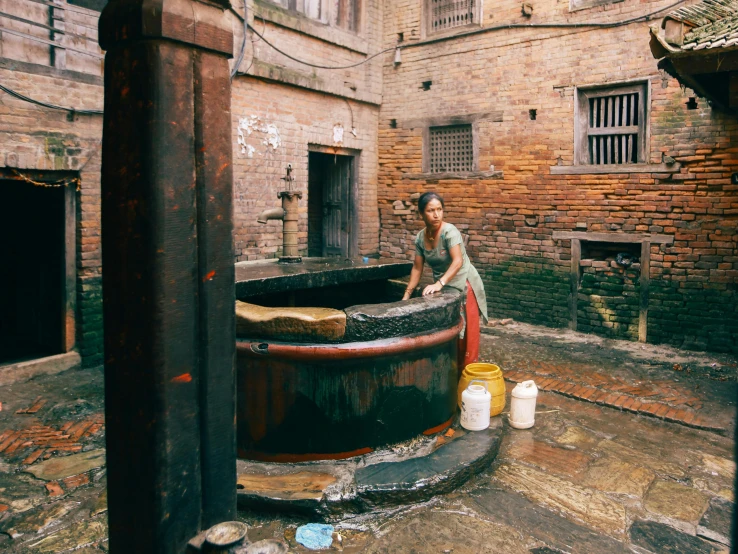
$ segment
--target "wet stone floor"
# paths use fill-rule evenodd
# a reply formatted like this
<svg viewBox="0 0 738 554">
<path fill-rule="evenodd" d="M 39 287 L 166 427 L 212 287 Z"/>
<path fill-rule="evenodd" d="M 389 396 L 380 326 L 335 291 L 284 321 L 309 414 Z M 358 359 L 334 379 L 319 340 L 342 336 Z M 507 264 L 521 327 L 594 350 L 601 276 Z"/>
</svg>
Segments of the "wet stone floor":
<svg viewBox="0 0 738 554">
<path fill-rule="evenodd" d="M 604 389 L 630 386 L 635 397 L 656 381 L 662 389 L 681 391 L 705 421 L 720 421 L 711 431 L 660 418 L 647 412 L 639 413 L 550 390 L 539 393 L 536 424 L 531 430 L 507 430 L 495 463 L 454 492 L 422 504 L 401 506 L 358 515 L 347 515 L 332 522 L 337 532 L 331 551 L 350 553 L 593 553 L 699 553 L 728 552 L 735 469 L 732 433 L 736 386 L 734 359 L 590 337 L 516 324 L 483 336 L 482 358 L 500 363 L 507 372 L 532 372 L 538 381 L 555 372 L 560 380 Z M 98 368 L 40 377 L 28 382 L 0 388 L 0 550 L 11 553 L 68 552 L 98 553 L 107 550 L 104 448 L 102 417 L 102 371 Z M 241 512 L 238 516 L 250 526 L 248 540 L 278 539 L 293 552 L 309 552 L 295 541 L 295 528 L 311 520 L 290 515 Z M 660 397 L 666 404 L 680 401 L 673 395 Z M 592 373 L 606 376 L 592 385 Z"/>
</svg>

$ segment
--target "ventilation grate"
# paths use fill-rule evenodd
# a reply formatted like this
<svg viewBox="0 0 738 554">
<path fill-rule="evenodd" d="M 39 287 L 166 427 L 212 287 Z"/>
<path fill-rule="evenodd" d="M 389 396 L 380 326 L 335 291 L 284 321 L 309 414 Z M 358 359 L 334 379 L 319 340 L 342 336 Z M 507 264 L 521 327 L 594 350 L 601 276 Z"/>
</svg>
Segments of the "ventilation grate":
<svg viewBox="0 0 738 554">
<path fill-rule="evenodd" d="M 476 23 L 474 19 L 475 9 L 475 0 L 430 0 L 431 8 L 431 24 L 433 32 Z"/>
<path fill-rule="evenodd" d="M 430 128 L 430 173 L 464 172 L 473 171 L 473 142 L 471 125 L 460 125 L 456 126 Z"/>
<path fill-rule="evenodd" d="M 588 130 L 590 163 L 598 165 L 603 164 L 622 164 L 637 163 L 638 157 L 640 124 L 639 119 L 639 93 L 623 94 L 589 98 L 589 125 Z"/>
</svg>

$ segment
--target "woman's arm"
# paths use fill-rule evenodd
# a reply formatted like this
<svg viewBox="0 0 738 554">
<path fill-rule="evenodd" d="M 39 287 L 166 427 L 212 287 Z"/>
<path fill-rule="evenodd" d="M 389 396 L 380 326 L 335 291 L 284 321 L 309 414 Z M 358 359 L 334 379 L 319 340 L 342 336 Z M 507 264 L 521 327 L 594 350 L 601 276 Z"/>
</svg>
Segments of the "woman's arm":
<svg viewBox="0 0 738 554">
<path fill-rule="evenodd" d="M 423 295 L 428 295 L 440 291 L 448 282 L 454 278 L 463 264 L 463 257 L 460 243 L 449 249 L 449 254 L 452 260 L 447 270 L 441 278 L 435 283 L 426 287 L 423 292 Z"/>
<path fill-rule="evenodd" d="M 402 300 L 408 300 L 412 294 L 412 293 L 419 283 L 424 265 L 424 259 L 421 255 L 416 254 L 410 276 L 410 280 L 403 296 Z"/>
</svg>

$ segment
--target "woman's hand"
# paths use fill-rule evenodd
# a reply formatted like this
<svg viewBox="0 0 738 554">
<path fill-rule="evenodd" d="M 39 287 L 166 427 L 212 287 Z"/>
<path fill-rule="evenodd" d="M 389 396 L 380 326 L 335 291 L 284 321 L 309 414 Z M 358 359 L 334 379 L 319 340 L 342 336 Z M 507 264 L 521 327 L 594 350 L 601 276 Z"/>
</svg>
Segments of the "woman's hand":
<svg viewBox="0 0 738 554">
<path fill-rule="evenodd" d="M 434 283 L 434 284 L 426 286 L 424 290 L 423 291 L 423 296 L 429 295 L 441 291 L 443 287 L 440 282 L 439 282 Z"/>
<path fill-rule="evenodd" d="M 411 292 L 406 290 L 402 298 L 402 301 L 405 301 L 409 299 L 411 295 Z"/>
</svg>

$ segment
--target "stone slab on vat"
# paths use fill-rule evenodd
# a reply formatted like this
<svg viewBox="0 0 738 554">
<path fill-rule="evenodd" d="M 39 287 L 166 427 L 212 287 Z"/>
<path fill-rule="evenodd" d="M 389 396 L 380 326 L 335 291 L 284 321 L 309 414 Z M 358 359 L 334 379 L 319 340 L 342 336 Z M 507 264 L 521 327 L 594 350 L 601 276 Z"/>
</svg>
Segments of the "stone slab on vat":
<svg viewBox="0 0 738 554">
<path fill-rule="evenodd" d="M 266 337 L 284 340 L 309 341 L 338 341 L 344 338 L 346 327 L 346 315 L 344 311 L 327 308 L 311 307 L 291 307 L 269 308 L 236 300 L 236 331 L 238 336 L 248 336 L 257 338 Z"/>
<path fill-rule="evenodd" d="M 235 264 L 236 297 L 242 299 L 259 295 L 276 293 L 300 289 L 310 289 L 376 280 L 389 279 L 407 276 L 412 268 L 412 262 L 383 259 L 368 259 L 366 263 L 360 258 L 343 259 L 339 258 L 303 258 L 303 262 L 298 264 L 281 264 L 276 261 L 262 260 L 255 262 L 240 262 Z"/>
<path fill-rule="evenodd" d="M 445 327 L 449 321 L 457 321 L 460 315 L 462 297 L 460 292 L 453 289 L 449 289 L 439 294 L 410 299 L 403 302 L 358 305 L 344 309 L 347 317 L 345 341 L 366 341 L 421 333 Z"/>
<path fill-rule="evenodd" d="M 493 419 L 488 430 L 467 433 L 456 426 L 454 438 L 441 435 L 422 438 L 382 451 L 345 460 L 280 464 L 238 460 L 238 504 L 240 509 L 275 510 L 307 514 L 325 520 L 340 519 L 345 513 L 365 513 L 379 507 L 425 501 L 434 496 L 448 493 L 462 485 L 473 476 L 489 467 L 497 455 L 506 427 L 499 417 Z"/>
</svg>

